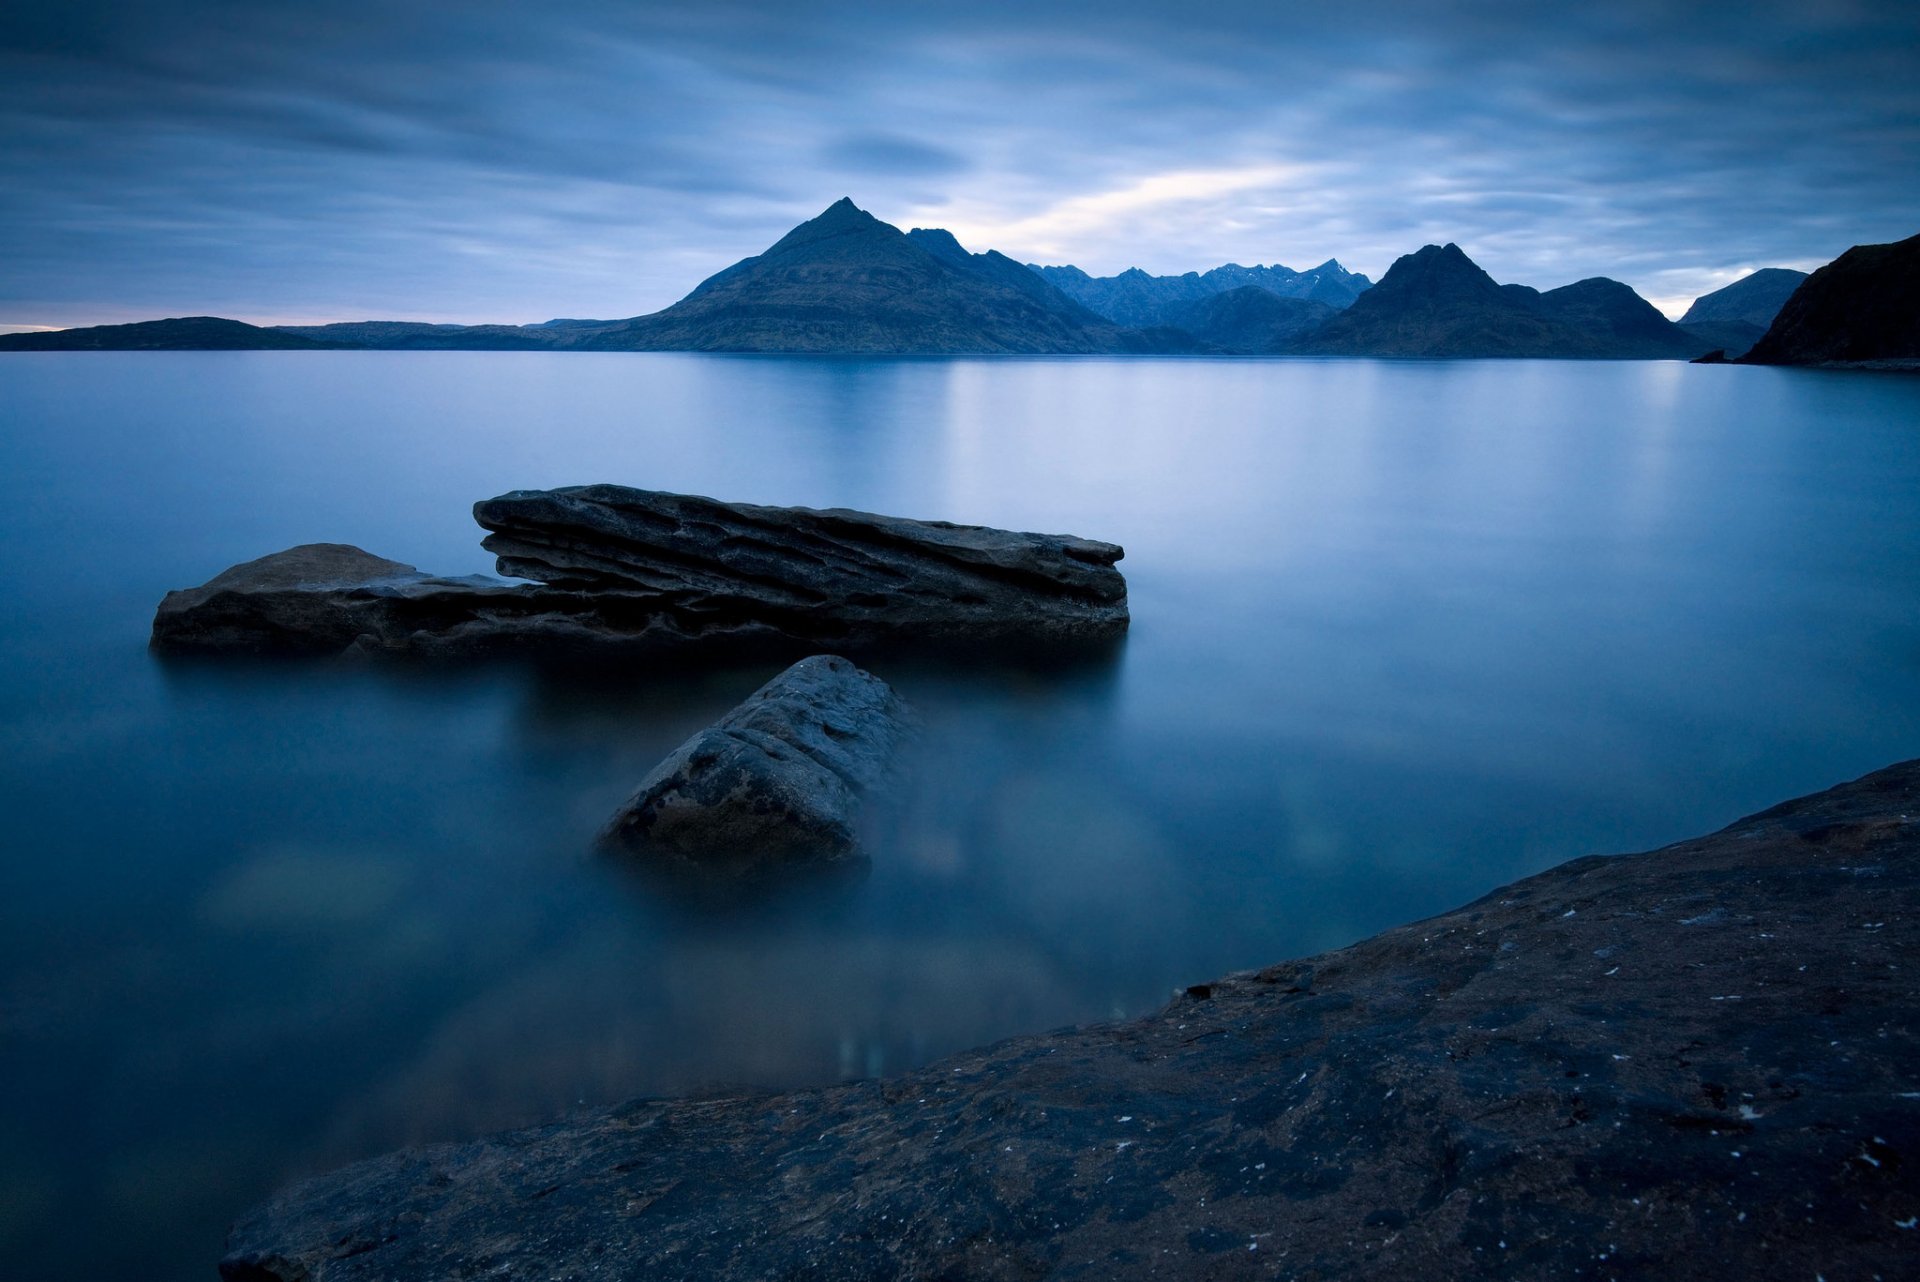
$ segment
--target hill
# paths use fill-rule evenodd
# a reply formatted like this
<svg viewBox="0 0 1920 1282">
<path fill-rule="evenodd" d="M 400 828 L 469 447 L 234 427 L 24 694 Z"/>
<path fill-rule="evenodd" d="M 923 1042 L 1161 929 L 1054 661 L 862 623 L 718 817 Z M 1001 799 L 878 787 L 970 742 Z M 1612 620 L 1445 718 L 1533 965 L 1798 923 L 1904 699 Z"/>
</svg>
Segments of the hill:
<svg viewBox="0 0 1920 1282">
<path fill-rule="evenodd" d="M 1735 353 L 1746 351 L 1763 335 L 1789 297 L 1807 277 L 1807 273 L 1785 268 L 1763 268 L 1725 287 L 1698 297 L 1678 323 L 1684 328 L 1714 346 Z"/>
<path fill-rule="evenodd" d="M 1897 243 L 1856 246 L 1806 279 L 1786 302 L 1763 337 L 1740 360 L 1752 364 L 1882 364 L 1920 368 L 1920 234 Z"/>
<path fill-rule="evenodd" d="M 291 332 L 259 327 L 226 318 L 200 316 L 50 331 L 0 335 L 0 351 L 165 350 L 317 350 L 356 345 L 337 341 L 320 341 Z"/>
<path fill-rule="evenodd" d="M 1305 354 L 1442 358 L 1482 357 L 1683 358 L 1701 354 L 1705 345 L 1671 323 L 1623 283 L 1595 277 L 1544 293 L 1519 285 L 1499 286 L 1455 244 L 1431 245 L 1396 261 L 1379 283 L 1290 350 Z"/>
</svg>

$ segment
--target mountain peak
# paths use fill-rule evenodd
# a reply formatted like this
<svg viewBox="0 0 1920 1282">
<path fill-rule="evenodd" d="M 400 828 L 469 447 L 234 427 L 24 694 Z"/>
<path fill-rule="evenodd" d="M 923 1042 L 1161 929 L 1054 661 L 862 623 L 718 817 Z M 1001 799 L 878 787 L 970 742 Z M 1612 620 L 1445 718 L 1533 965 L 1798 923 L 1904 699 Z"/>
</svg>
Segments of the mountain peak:
<svg viewBox="0 0 1920 1282">
<path fill-rule="evenodd" d="M 769 249 L 768 254 L 812 244 L 834 237 L 852 234 L 869 234 L 883 229 L 897 235 L 903 234 L 852 203 L 851 197 L 842 197 L 814 218 L 796 226 Z"/>
</svg>

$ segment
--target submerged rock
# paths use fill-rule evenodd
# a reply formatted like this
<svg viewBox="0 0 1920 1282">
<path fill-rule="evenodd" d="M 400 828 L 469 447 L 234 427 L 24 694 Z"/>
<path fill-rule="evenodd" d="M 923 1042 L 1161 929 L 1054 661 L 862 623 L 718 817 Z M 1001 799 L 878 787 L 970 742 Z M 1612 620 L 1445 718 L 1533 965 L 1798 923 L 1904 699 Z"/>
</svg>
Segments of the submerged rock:
<svg viewBox="0 0 1920 1282">
<path fill-rule="evenodd" d="M 1072 638 L 1113 635 L 1127 625 L 1126 583 L 1114 564 L 1125 555 L 1118 545 L 1079 538 L 898 518 L 848 510 L 760 506 L 602 484 L 541 491 L 515 491 L 475 505 L 474 518 L 492 533 L 483 541 L 504 574 L 583 590 L 647 590 L 690 601 L 723 602 L 801 635 L 873 640 L 906 633 L 985 637 L 1009 635 Z"/>
<path fill-rule="evenodd" d="M 803 659 L 769 681 L 712 726 L 696 734 L 653 770 L 600 834 L 603 847 L 724 875 L 749 877 L 798 863 L 834 862 L 859 858 L 857 819 L 865 795 L 886 775 L 903 728 L 905 709 L 887 683 L 838 656 L 822 655 Z"/>
<path fill-rule="evenodd" d="M 232 567 L 200 587 L 168 593 L 155 615 L 151 645 L 171 653 L 372 653 L 442 657 L 497 653 L 684 652 L 710 658 L 888 645 L 965 646 L 986 642 L 1079 646 L 1120 636 L 1128 622 L 1125 581 L 1115 567 L 1123 549 L 1091 540 L 910 520 L 849 511 L 759 507 L 603 485 L 551 491 L 519 491 L 475 505 L 503 573 L 538 583 L 511 583 L 483 576 L 444 579 L 343 544 L 308 544 Z"/>
<path fill-rule="evenodd" d="M 891 1078 L 800 1091 L 626 1104 L 491 1138 L 390 1154 L 299 1185 L 236 1224 L 220 1272 L 230 1282 L 510 1277 L 528 1282 L 595 1276 L 659 1279 L 1161 1277 L 1352 1279 L 1905 1276 L 1911 1273 L 1920 1137 L 1920 1033 L 1913 1018 L 1913 972 L 1920 963 L 1920 762 L 1909 762 L 1650 854 L 1575 860 L 1455 911 L 1324 955 L 1191 987 L 1159 1014 L 1006 1042 Z"/>
</svg>

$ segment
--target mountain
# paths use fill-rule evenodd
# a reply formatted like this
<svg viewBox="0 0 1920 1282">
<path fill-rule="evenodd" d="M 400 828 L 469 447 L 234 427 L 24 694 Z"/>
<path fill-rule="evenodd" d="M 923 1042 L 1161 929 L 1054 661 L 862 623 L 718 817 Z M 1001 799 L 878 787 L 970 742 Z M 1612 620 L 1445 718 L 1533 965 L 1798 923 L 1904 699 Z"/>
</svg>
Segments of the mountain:
<svg viewBox="0 0 1920 1282">
<path fill-rule="evenodd" d="M 1007 353 L 1094 353 L 1157 349 L 1158 340 L 1128 334 L 1079 305 L 1000 254 L 969 255 L 948 233 L 920 230 L 910 236 L 842 199 L 756 257 L 748 258 L 709 278 L 679 302 L 657 313 L 599 329 L 548 331 L 576 336 L 578 346 L 596 350 L 668 350 L 936 354 Z"/>
<path fill-rule="evenodd" d="M 1739 360 L 1754 364 L 1840 364 L 1871 363 L 1920 368 L 1920 234 L 1897 243 L 1855 246 L 1807 278 L 1785 303 L 1764 336 Z"/>
<path fill-rule="evenodd" d="M 1470 357 L 1681 358 L 1701 354 L 1703 343 L 1678 328 L 1624 284 L 1598 277 L 1543 293 L 1521 285 L 1500 286 L 1455 245 L 1429 246 L 1396 261 L 1380 282 L 1291 349 L 1302 354 L 1449 358 Z"/>
<path fill-rule="evenodd" d="M 1737 353 L 1747 349 L 1763 335 L 1789 297 L 1808 274 L 1785 268 L 1763 268 L 1721 289 L 1698 297 L 1678 324 L 1718 348 Z"/>
<path fill-rule="evenodd" d="M 528 350 L 549 349 L 565 345 L 576 326 L 607 327 L 618 322 L 550 322 L 532 326 L 439 324 L 415 322 L 363 321 L 341 322 L 312 326 L 278 326 L 276 332 L 318 341 L 323 345 L 365 347 L 386 350 Z"/>
<path fill-rule="evenodd" d="M 318 341 L 298 334 L 250 325 L 236 320 L 201 316 L 49 331 L 0 335 L 0 351 L 160 350 L 318 350 L 351 345 L 338 342 Z"/>
<path fill-rule="evenodd" d="M 1153 276 L 1135 267 L 1112 277 L 1093 277 L 1077 267 L 1028 265 L 1030 270 L 1071 298 L 1107 320 L 1123 326 L 1147 326 L 1171 324 L 1170 309 L 1237 288 L 1255 286 L 1281 297 L 1316 300 L 1338 309 L 1348 306 L 1372 283 L 1363 275 L 1349 272 L 1334 259 L 1304 273 L 1278 265 L 1246 267 L 1232 263 L 1201 273 L 1191 272 L 1178 276 Z"/>
<path fill-rule="evenodd" d="M 1300 298 L 1281 297 L 1259 286 L 1246 285 L 1171 306 L 1164 313 L 1167 324 L 1189 334 L 1207 346 L 1227 355 L 1258 355 L 1280 353 L 1337 314 L 1334 308 L 1323 302 Z"/>
</svg>

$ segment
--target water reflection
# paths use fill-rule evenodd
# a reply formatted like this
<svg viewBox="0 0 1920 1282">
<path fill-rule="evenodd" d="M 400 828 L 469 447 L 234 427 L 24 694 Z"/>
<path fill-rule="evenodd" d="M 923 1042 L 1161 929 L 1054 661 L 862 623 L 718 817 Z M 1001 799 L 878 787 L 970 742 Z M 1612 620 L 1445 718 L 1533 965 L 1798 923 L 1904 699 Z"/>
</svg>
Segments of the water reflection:
<svg viewBox="0 0 1920 1282">
<path fill-rule="evenodd" d="M 1179 984 L 1351 941 L 1575 854 L 1655 845 L 1913 753 L 1919 740 L 1920 381 L 1633 364 L 1085 360 L 885 361 L 386 353 L 124 354 L 16 358 L 0 371 L 0 494 L 12 609 L 0 617 L 0 793 L 10 820 L 0 893 L 0 1274 L 57 1277 L 82 1239 L 102 1274 L 204 1278 L 229 1217 L 286 1177 L 414 1139 L 450 1138 L 627 1095 L 884 1073 L 1003 1034 L 1146 1009 Z M 593 834 L 656 761 L 783 666 L 626 661 L 592 667 L 496 663 L 448 669 L 152 661 L 142 646 L 159 595 L 278 546 L 338 539 L 449 574 L 491 570 L 467 505 L 504 489 L 604 479 L 765 502 L 837 505 L 1078 533 L 1124 543 L 1135 624 L 1124 644 L 1095 655 L 859 654 L 921 711 L 900 795 L 875 815 L 867 880 L 715 911 L 648 887 L 588 850 Z"/>
</svg>

